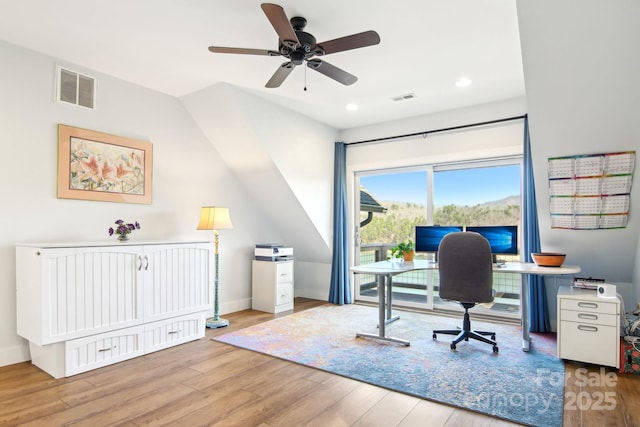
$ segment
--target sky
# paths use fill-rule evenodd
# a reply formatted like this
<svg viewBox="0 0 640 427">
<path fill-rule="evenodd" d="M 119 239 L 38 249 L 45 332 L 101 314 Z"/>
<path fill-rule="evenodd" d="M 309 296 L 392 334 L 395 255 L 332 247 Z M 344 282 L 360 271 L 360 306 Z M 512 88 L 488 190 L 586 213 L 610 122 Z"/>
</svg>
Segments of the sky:
<svg viewBox="0 0 640 427">
<path fill-rule="evenodd" d="M 435 172 L 434 181 L 434 205 L 439 206 L 450 204 L 473 206 L 477 204 L 501 199 L 506 197 L 520 194 L 520 165 L 506 165 L 508 166 L 490 167 Z M 416 172 L 409 172 L 360 177 L 360 182 L 378 201 L 394 201 L 426 204 L 426 195 L 427 191 L 426 172 L 420 171 Z"/>
</svg>

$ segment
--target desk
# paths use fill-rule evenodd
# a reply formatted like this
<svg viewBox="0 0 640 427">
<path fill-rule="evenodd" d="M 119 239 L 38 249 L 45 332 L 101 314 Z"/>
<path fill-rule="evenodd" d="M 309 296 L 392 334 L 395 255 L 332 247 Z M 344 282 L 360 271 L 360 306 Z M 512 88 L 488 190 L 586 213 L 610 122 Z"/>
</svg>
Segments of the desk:
<svg viewBox="0 0 640 427">
<path fill-rule="evenodd" d="M 398 316 L 392 317 L 392 277 L 405 272 L 417 270 L 438 270 L 437 262 L 422 260 L 416 260 L 411 262 L 393 261 L 382 261 L 370 264 L 360 265 L 352 267 L 351 271 L 357 274 L 371 274 L 376 276 L 378 280 L 379 314 L 379 328 L 378 335 L 362 333 L 358 333 L 356 337 L 367 337 L 406 345 L 410 345 L 409 341 L 398 338 L 386 336 L 385 325 L 398 319 Z M 533 263 L 525 263 L 516 262 L 500 264 L 494 267 L 494 272 L 509 273 L 525 275 L 535 274 L 540 275 L 563 275 L 580 273 L 580 267 L 576 266 L 546 267 L 540 267 Z M 529 297 L 528 280 L 522 279 L 520 293 L 522 330 L 522 344 L 524 352 L 530 349 L 529 325 Z"/>
</svg>

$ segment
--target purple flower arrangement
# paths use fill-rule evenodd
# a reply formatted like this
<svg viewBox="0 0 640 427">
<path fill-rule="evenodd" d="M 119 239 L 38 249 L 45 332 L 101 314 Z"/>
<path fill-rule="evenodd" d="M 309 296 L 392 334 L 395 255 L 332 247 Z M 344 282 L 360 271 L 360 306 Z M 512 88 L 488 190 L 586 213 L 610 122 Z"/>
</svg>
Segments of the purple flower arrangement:
<svg viewBox="0 0 640 427">
<path fill-rule="evenodd" d="M 136 221 L 135 223 L 126 223 L 120 219 L 114 222 L 117 226 L 116 228 L 110 227 L 108 231 L 110 236 L 117 234 L 118 236 L 118 240 L 128 240 L 128 234 L 137 229 L 141 228 L 140 224 Z"/>
</svg>

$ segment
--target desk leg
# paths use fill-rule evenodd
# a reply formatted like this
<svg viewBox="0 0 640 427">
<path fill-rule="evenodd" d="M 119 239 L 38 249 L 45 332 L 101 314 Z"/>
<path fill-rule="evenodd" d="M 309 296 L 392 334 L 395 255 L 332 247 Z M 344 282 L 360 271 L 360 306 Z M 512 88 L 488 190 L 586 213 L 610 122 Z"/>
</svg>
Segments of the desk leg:
<svg viewBox="0 0 640 427">
<path fill-rule="evenodd" d="M 392 311 L 392 276 L 387 276 L 386 291 L 387 295 L 386 298 L 387 302 L 386 311 L 386 318 L 385 322 L 388 324 L 399 319 L 399 315 L 393 316 Z"/>
<path fill-rule="evenodd" d="M 521 276 L 521 314 L 522 336 L 522 347 L 523 351 L 528 352 L 530 348 L 529 323 L 529 282 L 527 273 Z"/>
<path fill-rule="evenodd" d="M 381 276 L 379 282 L 379 287 L 378 291 L 379 297 L 379 321 L 378 325 L 379 329 L 379 337 L 385 337 L 386 333 L 385 326 L 386 328 L 385 313 L 385 309 L 386 305 L 385 298 L 386 281 L 390 280 L 390 276 Z"/>
<path fill-rule="evenodd" d="M 406 346 L 410 346 L 410 342 L 405 340 L 386 336 L 385 326 L 387 322 L 385 318 L 386 310 L 385 295 L 386 289 L 391 287 L 391 275 L 379 275 L 378 283 L 379 309 L 379 323 L 378 325 L 379 331 L 378 335 L 366 333 L 357 333 L 356 337 L 372 338 L 375 339 L 402 344 Z"/>
</svg>

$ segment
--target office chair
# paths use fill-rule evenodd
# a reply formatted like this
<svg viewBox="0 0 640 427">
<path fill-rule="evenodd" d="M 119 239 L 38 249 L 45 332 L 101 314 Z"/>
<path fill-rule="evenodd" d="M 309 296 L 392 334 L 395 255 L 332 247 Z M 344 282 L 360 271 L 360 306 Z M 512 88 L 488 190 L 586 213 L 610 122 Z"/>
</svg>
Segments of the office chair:
<svg viewBox="0 0 640 427">
<path fill-rule="evenodd" d="M 493 345 L 493 353 L 498 353 L 498 347 L 496 342 L 495 332 L 479 331 L 471 330 L 470 320 L 468 310 L 478 303 L 493 302 L 493 291 L 492 287 L 493 273 L 492 255 L 489 243 L 484 237 L 474 232 L 455 232 L 445 235 L 438 248 L 438 258 L 440 283 L 439 284 L 439 294 L 442 299 L 459 301 L 465 311 L 462 329 L 450 330 L 433 330 L 433 340 L 437 339 L 437 334 L 456 335 L 450 346 L 452 350 L 456 350 L 456 345 L 463 340 L 467 341 L 471 338 Z"/>
</svg>

